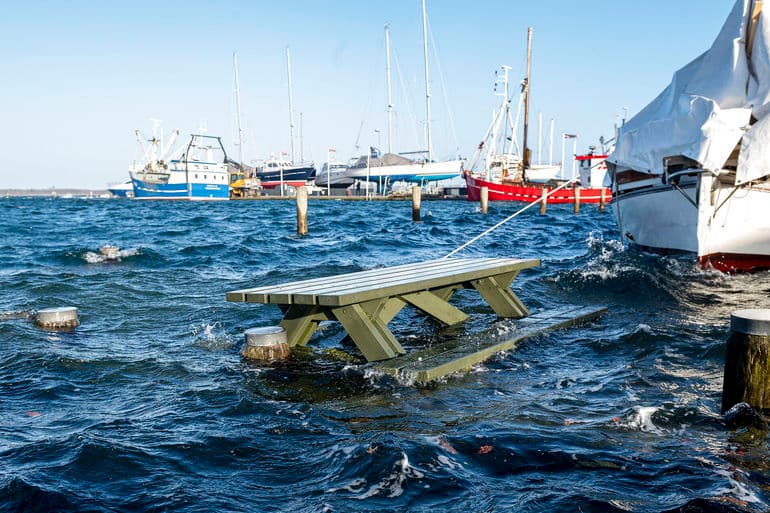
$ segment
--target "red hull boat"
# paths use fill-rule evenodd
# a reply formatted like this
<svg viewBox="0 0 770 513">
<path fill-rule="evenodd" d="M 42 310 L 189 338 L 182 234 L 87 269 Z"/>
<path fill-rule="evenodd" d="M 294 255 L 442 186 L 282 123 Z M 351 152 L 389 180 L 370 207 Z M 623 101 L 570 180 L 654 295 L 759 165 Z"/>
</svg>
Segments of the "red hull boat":
<svg viewBox="0 0 770 513">
<path fill-rule="evenodd" d="M 488 201 L 515 201 L 531 203 L 540 199 L 545 188 L 547 194 L 559 185 L 528 183 L 505 183 L 490 181 L 477 177 L 466 171 L 465 176 L 467 188 L 467 197 L 469 201 L 480 201 L 480 187 L 488 187 Z M 602 198 L 602 189 L 604 192 L 604 200 L 607 204 L 611 199 L 611 190 L 607 188 L 581 188 L 579 195 L 580 203 L 600 203 Z M 571 187 L 559 190 L 547 197 L 546 202 L 550 204 L 572 204 L 575 200 L 575 189 Z"/>
</svg>

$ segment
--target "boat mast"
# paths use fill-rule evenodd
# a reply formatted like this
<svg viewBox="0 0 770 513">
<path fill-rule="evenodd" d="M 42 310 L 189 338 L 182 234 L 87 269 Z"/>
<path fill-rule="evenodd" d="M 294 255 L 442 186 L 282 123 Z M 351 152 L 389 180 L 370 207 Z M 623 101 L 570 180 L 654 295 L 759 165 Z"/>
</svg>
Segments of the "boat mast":
<svg viewBox="0 0 770 513">
<path fill-rule="evenodd" d="M 299 114 L 299 128 L 300 150 L 300 162 L 304 162 L 303 149 L 303 114 L 301 111 Z"/>
<path fill-rule="evenodd" d="M 426 1 L 422 0 L 422 11 L 423 33 L 424 66 L 426 103 L 426 129 L 425 133 L 426 141 L 426 147 L 429 163 L 432 159 L 432 146 L 430 126 L 430 101 L 429 72 L 428 58 L 427 35 Z"/>
<path fill-rule="evenodd" d="M 289 109 L 290 131 L 290 146 L 291 162 L 294 163 L 294 124 L 293 101 L 292 88 L 291 75 L 290 54 L 290 50 L 288 46 L 286 48 L 287 69 L 288 83 Z"/>
<path fill-rule="evenodd" d="M 529 153 L 527 140 L 528 134 L 529 96 L 530 91 L 531 71 L 531 48 L 533 28 L 529 26 L 528 30 L 527 41 L 527 69 L 525 82 L 524 115 L 523 138 L 523 147 L 522 170 L 525 174 L 530 165 Z"/>
<path fill-rule="evenodd" d="M 389 26 L 387 23 L 384 28 L 385 32 L 386 58 L 387 95 L 387 118 L 388 134 L 387 132 L 388 153 L 392 152 L 391 144 L 392 138 L 392 110 L 393 106 L 392 101 L 391 76 L 390 55 L 390 49 Z"/>
<path fill-rule="evenodd" d="M 241 114 L 239 92 L 238 67 L 237 58 L 237 52 L 233 52 L 233 61 L 234 71 L 235 89 L 236 111 L 236 115 L 238 132 L 236 145 L 237 143 L 239 150 L 239 163 L 243 167 L 244 154 L 243 145 L 243 132 L 241 122 Z"/>
</svg>

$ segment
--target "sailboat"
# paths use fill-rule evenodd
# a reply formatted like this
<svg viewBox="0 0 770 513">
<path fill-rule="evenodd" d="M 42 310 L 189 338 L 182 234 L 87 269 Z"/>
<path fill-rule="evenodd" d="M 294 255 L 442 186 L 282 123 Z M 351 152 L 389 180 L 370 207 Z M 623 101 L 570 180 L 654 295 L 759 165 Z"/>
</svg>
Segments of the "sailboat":
<svg viewBox="0 0 770 513">
<path fill-rule="evenodd" d="M 261 182 L 262 188 L 273 189 L 280 187 L 282 196 L 284 192 L 284 187 L 288 185 L 296 187 L 302 186 L 315 177 L 316 170 L 313 163 L 300 162 L 296 163 L 294 159 L 294 126 L 293 93 L 292 89 L 291 74 L 290 51 L 288 46 L 286 52 L 288 81 L 290 144 L 291 151 L 289 160 L 283 152 L 279 158 L 273 157 L 264 161 L 256 170 L 256 176 Z"/>
<path fill-rule="evenodd" d="M 540 199 L 545 191 L 548 203 L 573 203 L 576 187 L 580 187 L 580 201 L 584 203 L 597 203 L 610 200 L 611 193 L 590 173 L 581 175 L 575 185 L 551 192 L 562 184 L 556 178 L 560 167 L 552 164 L 532 164 L 528 145 L 529 105 L 533 28 L 529 27 L 527 38 L 527 73 L 522 85 L 521 95 L 524 107 L 522 147 L 520 151 L 514 136 L 517 130 L 519 113 L 514 121 L 511 114 L 508 86 L 508 67 L 503 65 L 498 83 L 502 85 L 502 102 L 494 117 L 492 122 L 463 175 L 467 186 L 467 198 L 471 201 L 480 201 L 481 187 L 487 187 L 489 201 L 509 201 L 532 202 Z M 512 134 L 508 135 L 507 126 L 511 126 Z M 575 137 L 566 133 L 564 137 Z"/>
<path fill-rule="evenodd" d="M 237 127 L 238 133 L 235 143 L 239 151 L 239 159 L 237 163 L 231 159 L 227 160 L 230 184 L 230 194 L 231 198 L 238 198 L 258 195 L 262 187 L 259 179 L 252 176 L 254 172 L 253 168 L 248 167 L 244 162 L 244 150 L 243 146 L 244 142 L 243 131 L 241 120 L 240 93 L 238 75 L 238 69 L 237 52 L 233 52 L 234 88 Z"/>
<path fill-rule="evenodd" d="M 387 98 L 387 152 L 383 153 L 377 148 L 369 147 L 369 153 L 360 157 L 349 166 L 345 175 L 350 184 L 356 181 L 373 181 L 387 185 L 396 181 L 403 181 L 420 184 L 457 177 L 461 175 L 463 160 L 435 161 L 433 154 L 431 132 L 430 88 L 427 37 L 427 16 L 425 0 L 421 1 L 422 12 L 424 66 L 426 110 L 425 151 L 396 154 L 392 150 L 392 111 L 393 107 L 390 70 L 390 43 L 389 26 L 385 24 Z M 409 156 L 416 153 L 424 156 L 418 160 L 413 160 Z M 325 183 L 322 178 L 318 183 Z"/>
<path fill-rule="evenodd" d="M 615 200 L 614 209 L 622 240 L 626 243 L 658 251 L 676 250 L 694 253 L 702 266 L 728 272 L 770 268 L 770 16 L 758 0 L 737 0 L 711 48 L 675 73 L 672 82 L 658 97 L 620 128 L 614 150 L 607 159 Z"/>
</svg>

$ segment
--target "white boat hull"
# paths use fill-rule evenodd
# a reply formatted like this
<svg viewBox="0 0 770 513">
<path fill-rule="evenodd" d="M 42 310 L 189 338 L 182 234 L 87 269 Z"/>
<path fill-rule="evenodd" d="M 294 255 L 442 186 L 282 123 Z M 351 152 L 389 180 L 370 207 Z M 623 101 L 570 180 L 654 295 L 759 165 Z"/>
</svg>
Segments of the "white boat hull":
<svg viewBox="0 0 770 513">
<path fill-rule="evenodd" d="M 356 180 L 369 181 L 387 180 L 391 182 L 400 181 L 415 182 L 436 181 L 460 176 L 463 162 L 459 160 L 411 164 L 354 168 L 349 168 L 346 175 L 352 182 Z"/>
<path fill-rule="evenodd" d="M 725 271 L 738 271 L 770 267 L 770 186 L 736 186 L 720 183 L 711 174 L 703 173 L 692 182 L 675 187 L 661 182 L 658 177 L 656 185 L 646 187 L 642 184 L 618 193 L 613 205 L 623 241 L 654 250 L 675 250 L 695 253 L 701 263 Z"/>
</svg>

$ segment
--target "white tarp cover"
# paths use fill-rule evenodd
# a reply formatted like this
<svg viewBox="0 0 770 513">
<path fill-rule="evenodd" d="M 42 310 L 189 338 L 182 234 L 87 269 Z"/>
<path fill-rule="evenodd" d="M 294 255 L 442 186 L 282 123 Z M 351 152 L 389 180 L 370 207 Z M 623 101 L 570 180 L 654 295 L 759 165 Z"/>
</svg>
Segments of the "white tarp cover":
<svg viewBox="0 0 770 513">
<path fill-rule="evenodd" d="M 696 161 L 706 170 L 720 170 L 738 143 L 743 144 L 738 166 L 737 183 L 743 183 L 770 174 L 770 120 L 764 119 L 770 112 L 770 25 L 764 11 L 760 16 L 750 61 L 747 57 L 745 41 L 754 0 L 737 0 L 727 20 L 710 49 L 674 74 L 671 84 L 654 100 L 620 129 L 615 149 L 608 159 L 619 166 L 656 174 L 662 174 L 664 157 L 683 155 Z M 759 121 L 746 132 L 752 114 Z"/>
</svg>

